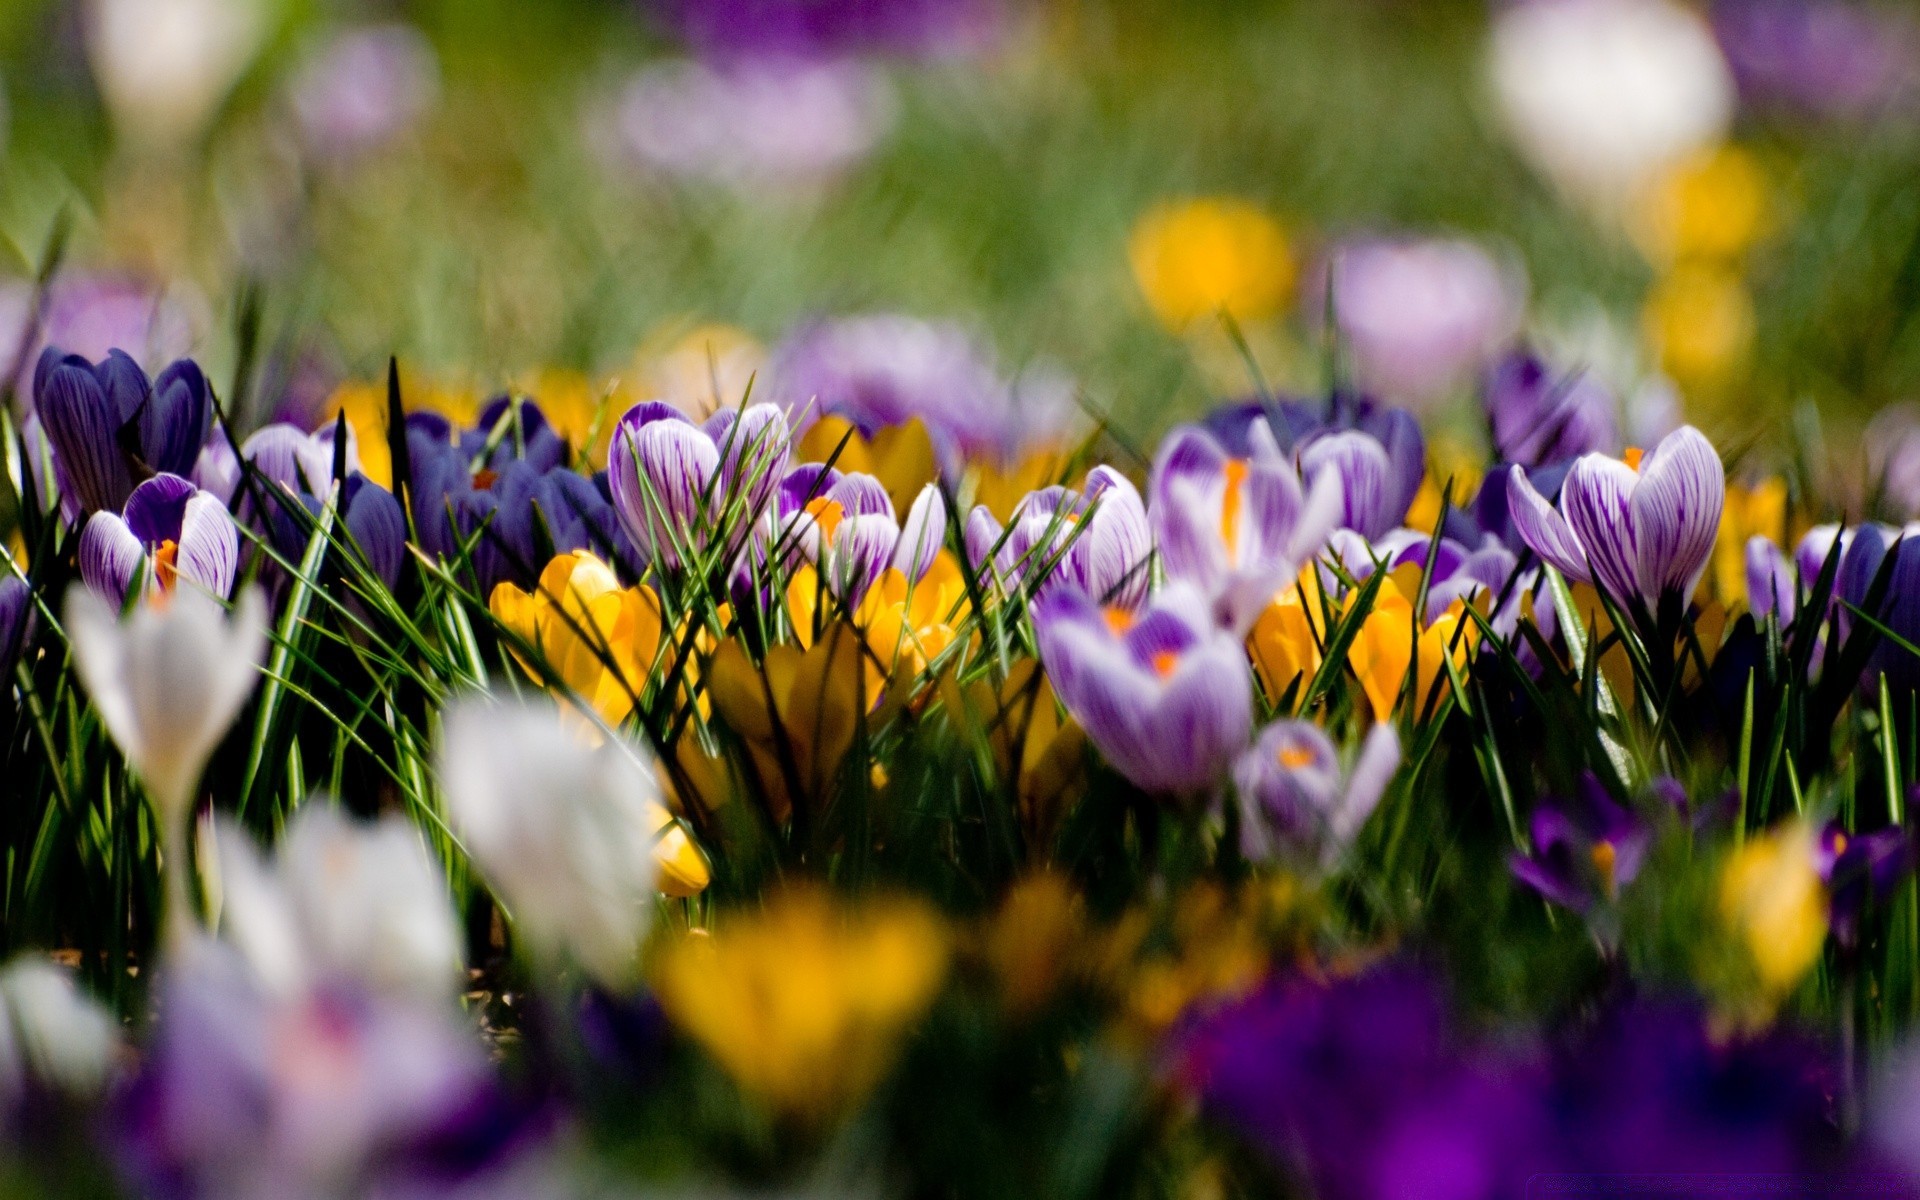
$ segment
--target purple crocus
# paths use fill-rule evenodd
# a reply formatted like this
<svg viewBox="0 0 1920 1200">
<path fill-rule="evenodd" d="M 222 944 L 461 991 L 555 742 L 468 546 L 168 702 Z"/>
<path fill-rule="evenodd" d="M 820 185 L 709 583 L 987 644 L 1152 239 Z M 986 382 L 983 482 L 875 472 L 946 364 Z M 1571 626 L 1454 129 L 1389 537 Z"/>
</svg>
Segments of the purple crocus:
<svg viewBox="0 0 1920 1200">
<path fill-rule="evenodd" d="M 406 554 L 407 530 L 405 513 L 396 496 L 357 471 L 346 478 L 338 498 L 340 523 L 351 543 L 365 559 L 367 567 L 390 589 L 397 585 Z M 297 563 L 307 547 L 310 525 L 295 518 L 287 506 L 296 504 L 316 518 L 322 510 L 322 500 L 305 490 L 275 497 L 270 528 L 275 547 L 286 560 Z"/>
<path fill-rule="evenodd" d="M 1306 489 L 1297 470 L 1279 448 L 1265 419 L 1256 417 L 1247 432 L 1247 456 L 1233 457 L 1215 436 L 1200 426 L 1179 426 L 1162 442 L 1149 482 L 1150 515 L 1162 563 L 1168 578 L 1190 583 L 1207 596 L 1220 623 L 1242 635 L 1279 589 L 1291 583 L 1338 523 L 1347 503 L 1345 479 L 1339 470 L 1330 469 L 1340 452 L 1331 453 Z"/>
<path fill-rule="evenodd" d="M 767 55 L 802 58 L 836 57 L 848 54 L 888 53 L 917 56 L 943 55 L 977 48 L 990 39 L 999 26 L 1000 4 L 995 0 L 655 0 L 652 6 L 677 34 L 710 56 Z"/>
<path fill-rule="evenodd" d="M 1542 497 L 1519 466 L 1508 469 L 1510 515 L 1520 536 L 1537 555 L 1572 581 L 1593 583 L 1623 605 L 1641 602 L 1655 612 L 1666 599 L 1688 602 L 1711 556 L 1724 504 L 1726 473 L 1712 445 L 1698 430 L 1686 425 L 1665 438 L 1636 468 L 1604 454 L 1590 453 L 1577 459 L 1563 481 L 1557 510 Z"/>
<path fill-rule="evenodd" d="M 697 426 L 671 404 L 650 400 L 627 410 L 614 430 L 609 458 L 609 483 L 616 514 L 636 546 L 662 570 L 680 570 L 719 536 L 735 543 L 763 514 L 785 474 L 791 451 L 787 419 L 771 404 L 752 405 L 739 415 L 726 411 Z"/>
<path fill-rule="evenodd" d="M 303 142 L 320 158 L 339 163 L 374 150 L 398 137 L 422 117 L 436 99 L 439 74 L 433 48 L 417 29 L 401 23 L 359 27 L 340 31 L 306 58 L 290 84 L 290 102 Z"/>
<path fill-rule="evenodd" d="M 1781 548 L 1764 535 L 1753 535 L 1744 548 L 1748 605 L 1756 620 L 1764 620 L 1771 615 L 1783 629 L 1792 624 L 1798 608 L 1797 584 L 1794 568 Z"/>
<path fill-rule="evenodd" d="M 1920 95 L 1920 33 L 1909 13 L 1894 7 L 1840 0 L 1717 0 L 1712 9 L 1714 30 L 1744 98 L 1753 103 L 1793 110 L 1815 117 L 1849 120 L 1866 119 L 1909 108 Z"/>
<path fill-rule="evenodd" d="M 1543 799 L 1536 807 L 1530 823 L 1532 853 L 1513 856 L 1509 863 L 1516 878 L 1545 897 L 1576 912 L 1587 912 L 1598 903 L 1610 904 L 1638 872 L 1651 843 L 1651 828 L 1630 810 L 1614 802 L 1595 774 L 1590 771 L 1582 772 L 1572 800 Z"/>
<path fill-rule="evenodd" d="M 1889 901 L 1901 881 L 1916 868 L 1916 847 L 1911 831 L 1895 824 L 1865 833 L 1849 833 L 1837 819 L 1825 825 L 1815 851 L 1815 866 L 1830 894 L 1830 927 L 1839 945 L 1849 950 L 1857 948 L 1862 917 L 1869 900 Z"/>
<path fill-rule="evenodd" d="M 1130 479 L 1104 464 L 1089 471 L 1080 492 L 1056 484 L 1030 493 L 1016 505 L 1010 527 L 1003 528 L 984 504 L 974 507 L 964 531 L 969 556 L 977 568 L 990 562 L 1007 586 L 1025 586 L 1033 576 L 1037 595 L 1059 586 L 1070 586 L 1102 602 L 1131 609 L 1145 600 L 1150 582 L 1148 567 L 1154 542 L 1144 503 Z M 1035 575 L 1047 568 L 1044 579 Z"/>
<path fill-rule="evenodd" d="M 1920 657 L 1855 618 L 1849 607 L 1871 612 L 1878 623 L 1912 644 L 1920 644 L 1920 524 L 1900 528 L 1870 522 L 1856 527 L 1847 541 L 1835 583 L 1836 598 L 1845 603 L 1835 609 L 1835 630 L 1844 639 L 1864 634 L 1878 640 L 1862 672 L 1861 688 L 1872 695 L 1883 677 L 1895 693 L 1920 690 Z M 1875 581 L 1884 569 L 1890 572 L 1888 585 L 1877 610 L 1866 607 Z"/>
<path fill-rule="evenodd" d="M 35 413 L 56 461 L 61 482 L 71 488 L 80 512 L 115 511 L 124 506 L 136 480 L 156 472 L 184 474 L 192 469 L 211 420 L 212 391 L 199 367 L 188 359 L 173 363 L 153 382 L 129 355 L 115 349 L 97 364 L 49 347 L 37 362 L 34 380 Z"/>
<path fill-rule="evenodd" d="M 1253 714 L 1250 671 L 1239 635 L 1214 625 L 1207 597 L 1191 586 L 1177 581 L 1165 587 L 1138 612 L 1100 605 L 1080 591 L 1062 587 L 1037 605 L 1034 620 L 1040 656 L 1057 695 L 1107 760 L 1139 787 L 1154 792 L 1189 795 L 1206 792 L 1221 782 L 1252 732 Z"/>
<path fill-rule="evenodd" d="M 1309 721 L 1282 720 L 1268 726 L 1236 763 L 1232 772 L 1240 804 L 1240 842 L 1243 855 L 1254 862 L 1306 862 L 1329 866 L 1350 846 L 1384 794 L 1400 762 L 1400 745 L 1391 723 L 1375 724 L 1351 768 L 1343 771 L 1335 745 L 1324 731 Z"/>
<path fill-rule="evenodd" d="M 804 464 L 791 470 L 779 489 L 771 522 L 764 524 L 762 540 L 772 544 L 759 547 L 755 557 L 764 560 L 768 548 L 778 547 L 791 566 L 800 562 L 812 563 L 826 588 L 854 608 L 888 569 L 898 569 L 909 582 L 917 581 L 928 571 L 945 541 L 947 516 L 944 495 L 934 483 L 922 488 L 904 521 L 898 517 L 885 486 L 874 476 L 855 472 L 843 473 L 815 464 Z"/>
<path fill-rule="evenodd" d="M 91 591 L 113 605 L 124 605 L 129 588 L 139 576 L 143 595 L 158 600 L 173 590 L 181 579 L 223 600 L 231 594 L 237 574 L 240 536 L 222 501 L 175 474 L 158 474 L 133 489 L 122 514 L 95 512 L 82 531 L 78 553 L 81 578 Z"/>
<path fill-rule="evenodd" d="M 15 663 L 22 650 L 30 643 L 35 622 L 36 611 L 32 589 L 27 580 L 19 576 L 10 574 L 0 577 L 0 696 L 10 692 L 10 680 Z"/>
<path fill-rule="evenodd" d="M 1234 457 L 1249 457 L 1252 452 L 1255 425 L 1263 421 L 1282 451 L 1296 458 L 1309 483 L 1322 471 L 1340 477 L 1341 489 L 1339 527 L 1354 530 L 1369 539 L 1379 538 L 1402 525 L 1425 477 L 1425 442 L 1413 414 L 1349 392 L 1336 390 L 1324 403 L 1292 399 L 1226 405 L 1210 413 L 1203 424 Z"/>
<path fill-rule="evenodd" d="M 1588 453 L 1610 453 L 1618 448 L 1617 398 L 1593 373 L 1584 371 L 1558 375 L 1542 357 L 1523 349 L 1504 356 L 1487 374 L 1482 396 L 1495 454 L 1500 461 L 1535 467 L 1570 461 Z"/>
<path fill-rule="evenodd" d="M 335 469 L 335 426 L 330 423 L 311 433 L 289 423 L 274 423 L 258 429 L 241 444 L 238 459 L 248 462 L 263 481 L 293 490 L 318 494 L 326 491 Z M 222 498 L 230 501 L 242 478 L 239 466 L 224 435 L 215 437 L 202 450 L 195 467 L 201 487 L 219 494 L 222 487 L 229 489 Z M 348 474 L 360 470 L 356 437 L 348 426 L 344 461 Z M 251 498 L 241 508 L 250 512 Z"/>
</svg>

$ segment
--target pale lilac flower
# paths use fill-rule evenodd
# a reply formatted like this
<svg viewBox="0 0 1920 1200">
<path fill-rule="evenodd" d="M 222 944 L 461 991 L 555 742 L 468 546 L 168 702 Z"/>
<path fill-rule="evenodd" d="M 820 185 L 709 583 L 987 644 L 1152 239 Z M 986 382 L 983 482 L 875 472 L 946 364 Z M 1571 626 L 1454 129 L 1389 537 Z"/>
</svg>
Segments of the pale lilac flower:
<svg viewBox="0 0 1920 1200">
<path fill-rule="evenodd" d="M 62 273 L 47 288 L 37 328 L 32 328 L 34 285 L 25 279 L 0 282 L 0 362 L 9 362 L 17 351 L 24 349 L 15 389 L 30 396 L 36 361 L 48 346 L 55 346 L 90 360 L 104 359 L 114 348 L 124 349 L 142 363 L 167 363 L 184 357 L 192 350 L 197 330 L 208 320 L 203 305 L 193 293 L 177 285 L 161 292 L 130 277 L 74 271 Z"/>
<path fill-rule="evenodd" d="M 803 188 L 828 182 L 868 158 L 895 122 L 895 101 L 885 78 L 872 68 L 853 61 L 817 62 L 769 58 L 746 58 L 722 63 L 680 60 L 646 66 L 629 80 L 608 109 L 589 113 L 589 139 L 615 164 L 752 192 Z"/>
<path fill-rule="evenodd" d="M 317 48 L 301 66 L 290 84 L 291 106 L 305 144 L 322 158 L 346 160 L 388 144 L 417 122 L 434 104 L 438 88 L 438 64 L 431 44 L 413 26 L 397 23 L 343 29 Z"/>
<path fill-rule="evenodd" d="M 715 536 L 744 536 L 765 511 L 786 472 L 791 449 L 786 417 L 772 404 L 753 404 L 740 415 L 726 409 L 699 426 L 666 402 L 652 401 L 633 406 L 621 418 L 612 436 L 608 479 L 612 502 L 621 523 L 640 551 L 664 569 L 679 570 L 689 555 L 700 555 Z"/>
<path fill-rule="evenodd" d="M 1762 535 L 1755 535 L 1749 539 L 1745 548 L 1745 568 L 1749 607 L 1757 621 L 1773 615 L 1783 628 L 1792 624 L 1798 604 L 1795 573 L 1784 552 L 1770 539 Z"/>
<path fill-rule="evenodd" d="M 1206 792 L 1222 781 L 1251 734 L 1253 719 L 1251 677 L 1239 635 L 1214 625 L 1208 597 L 1185 583 L 1171 583 L 1136 612 L 1101 605 L 1077 590 L 1061 587 L 1037 605 L 1034 620 L 1040 655 L 1057 695 L 1109 762 L 1139 787 L 1154 792 L 1191 795 Z"/>
<path fill-rule="evenodd" d="M 1384 794 L 1401 760 L 1400 746 L 1391 723 L 1375 724 L 1350 768 L 1343 768 L 1336 748 L 1325 732 L 1309 721 L 1283 720 L 1269 725 L 1235 764 L 1233 774 L 1240 805 L 1240 842 L 1243 855 L 1254 862 L 1303 861 L 1328 867 L 1350 846 Z"/>
<path fill-rule="evenodd" d="M 1635 468 L 1597 452 L 1578 458 L 1564 480 L 1557 509 L 1538 493 L 1520 466 L 1509 469 L 1509 496 L 1515 529 L 1535 553 L 1572 581 L 1593 583 L 1623 605 L 1641 602 L 1654 611 L 1667 596 L 1688 602 L 1712 554 L 1724 503 L 1725 471 L 1710 441 L 1688 425 L 1668 436 Z"/>
<path fill-rule="evenodd" d="M 1209 599 L 1222 625 L 1242 634 L 1279 589 L 1290 584 L 1346 514 L 1376 501 L 1390 474 L 1385 452 L 1374 442 L 1371 451 L 1342 433 L 1323 441 L 1306 488 L 1293 464 L 1280 450 L 1264 417 L 1249 427 L 1247 457 L 1233 457 L 1212 434 L 1199 426 L 1179 426 L 1163 441 L 1149 481 L 1150 516 L 1166 576 L 1192 584 Z"/>
<path fill-rule="evenodd" d="M 1070 586 L 1101 602 L 1134 609 L 1145 599 L 1151 582 L 1149 568 L 1154 543 L 1145 507 L 1135 486 L 1123 475 L 1104 464 L 1089 471 L 1081 492 L 1056 485 L 1030 492 L 1015 508 L 1010 526 L 1003 529 L 984 504 L 973 508 L 964 530 L 969 557 L 978 568 L 990 563 L 1009 586 L 1022 586 L 1036 578 L 1038 596 L 1058 586 Z"/>
<path fill-rule="evenodd" d="M 803 58 L 874 53 L 935 57 L 981 49 L 999 32 L 1002 5 L 996 0 L 657 0 L 653 5 L 678 34 L 709 57 L 731 57 L 744 54 Z"/>
<path fill-rule="evenodd" d="M 123 513 L 95 512 L 82 531 L 78 553 L 80 576 L 89 589 L 116 608 L 124 603 L 129 589 L 138 577 L 143 595 L 160 602 L 183 582 L 220 599 L 228 598 L 235 584 L 239 558 L 239 533 L 223 502 L 176 475 L 159 474 L 134 488 Z"/>
<path fill-rule="evenodd" d="M 1334 249 L 1330 263 L 1333 315 L 1345 348 L 1351 353 L 1361 388 L 1399 402 L 1421 404 L 1436 401 L 1474 376 L 1516 333 L 1523 307 L 1525 283 L 1514 268 L 1501 265 L 1482 247 L 1462 239 L 1376 238 L 1356 241 Z"/>
</svg>

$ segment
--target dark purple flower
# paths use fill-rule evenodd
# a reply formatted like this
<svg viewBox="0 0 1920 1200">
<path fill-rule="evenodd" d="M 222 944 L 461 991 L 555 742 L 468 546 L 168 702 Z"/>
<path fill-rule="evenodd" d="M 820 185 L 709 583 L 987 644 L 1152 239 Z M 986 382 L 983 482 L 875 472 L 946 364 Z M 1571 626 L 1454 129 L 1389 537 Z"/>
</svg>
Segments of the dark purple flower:
<svg viewBox="0 0 1920 1200">
<path fill-rule="evenodd" d="M 159 473 L 133 489 L 122 514 L 97 511 L 82 530 L 78 553 L 80 574 L 87 588 L 114 606 L 123 605 L 137 575 L 144 595 L 159 598 L 172 591 L 181 579 L 223 600 L 232 593 L 239 561 L 239 533 L 222 502 L 179 476 Z"/>
<path fill-rule="evenodd" d="M 1752 102 L 1792 109 L 1822 118 L 1864 119 L 1910 108 L 1920 91 L 1920 33 L 1909 13 L 1896 7 L 1838 0 L 1717 0 L 1712 9 L 1713 26 L 1743 96 Z"/>
<path fill-rule="evenodd" d="M 975 506 L 964 529 L 968 553 L 977 568 L 990 560 L 1004 581 L 1013 586 L 1025 585 L 1030 574 L 1052 566 L 1045 578 L 1038 581 L 1038 595 L 1056 586 L 1070 586 L 1102 602 L 1133 609 L 1145 599 L 1150 581 L 1148 566 L 1154 543 L 1145 507 L 1134 484 L 1114 469 L 1103 465 L 1089 471 L 1082 492 L 1057 485 L 1033 491 L 1016 506 L 1010 527 L 1003 529 L 984 505 Z"/>
<path fill-rule="evenodd" d="M 1532 854 L 1512 856 L 1511 869 L 1519 880 L 1552 901 L 1583 914 L 1597 903 L 1612 904 L 1620 890 L 1635 879 L 1652 840 L 1648 823 L 1611 799 L 1596 775 L 1583 771 L 1572 800 L 1543 799 L 1536 807 L 1530 823 Z"/>
<path fill-rule="evenodd" d="M 1712 554 L 1724 503 L 1725 473 L 1716 451 L 1703 435 L 1688 425 L 1667 436 L 1636 468 L 1597 452 L 1578 458 L 1562 483 L 1558 509 L 1541 496 L 1520 466 L 1508 468 L 1508 495 L 1511 519 L 1527 546 L 1571 581 L 1593 583 L 1623 605 L 1641 601 L 1654 610 L 1669 596 L 1688 602 Z"/>
<path fill-rule="evenodd" d="M 365 559 L 367 567 L 390 589 L 396 586 L 405 560 L 407 533 L 405 512 L 391 492 L 356 472 L 347 477 L 339 501 L 340 522 L 347 537 Z M 297 505 L 315 519 L 322 512 L 323 502 L 309 491 L 276 494 L 272 503 L 273 517 L 269 523 L 276 551 L 289 562 L 298 562 L 305 552 L 311 531 L 310 522 L 296 518 L 288 505 Z"/>
<path fill-rule="evenodd" d="M 1557 376 L 1544 359 L 1523 349 L 1507 355 L 1488 373 L 1482 399 L 1490 426 L 1494 451 L 1499 460 L 1531 467 L 1570 461 L 1592 452 L 1612 453 L 1620 444 L 1616 425 L 1617 399 L 1590 371 Z"/>
<path fill-rule="evenodd" d="M 1835 612 L 1835 628 L 1843 640 L 1862 635 L 1877 639 L 1862 674 L 1861 687 L 1870 694 L 1877 691 L 1881 677 L 1896 694 L 1920 689 L 1920 657 L 1854 617 L 1848 606 L 1866 611 L 1882 626 L 1910 643 L 1920 645 L 1920 536 L 1920 525 L 1902 529 L 1871 523 L 1857 527 L 1848 540 L 1835 583 L 1835 596 L 1846 603 Z M 1866 609 L 1872 586 L 1884 568 L 1890 572 L 1887 588 L 1876 611 Z"/>
<path fill-rule="evenodd" d="M 0 579 L 0 695 L 10 691 L 12 671 L 19 653 L 30 643 L 36 619 L 36 609 L 31 587 L 26 580 L 16 575 L 7 575 Z"/>
<path fill-rule="evenodd" d="M 1237 634 L 1214 626 L 1207 598 L 1187 584 L 1169 584 L 1137 612 L 1101 606 L 1082 592 L 1060 587 L 1037 606 L 1034 621 L 1040 656 L 1058 697 L 1109 762 L 1141 788 L 1156 792 L 1186 794 L 1202 793 L 1222 781 L 1251 734 L 1253 721 L 1251 678 L 1244 648 Z"/>
<path fill-rule="evenodd" d="M 1863 833 L 1848 833 L 1837 819 L 1824 826 L 1815 854 L 1816 869 L 1828 888 L 1830 899 L 1830 926 L 1839 944 L 1850 949 L 1857 945 L 1861 918 L 1869 900 L 1888 901 L 1901 881 L 1916 868 L 1916 846 L 1910 831 L 1898 825 Z M 1910 791 L 1909 802 L 1919 797 Z"/>
<path fill-rule="evenodd" d="M 71 486 L 82 513 L 120 510 L 133 490 L 134 474 L 121 438 L 121 429 L 137 419 L 152 389 L 146 375 L 130 357 L 116 349 L 97 364 L 49 347 L 38 360 L 34 380 L 35 412 L 60 468 L 60 481 Z"/>
</svg>

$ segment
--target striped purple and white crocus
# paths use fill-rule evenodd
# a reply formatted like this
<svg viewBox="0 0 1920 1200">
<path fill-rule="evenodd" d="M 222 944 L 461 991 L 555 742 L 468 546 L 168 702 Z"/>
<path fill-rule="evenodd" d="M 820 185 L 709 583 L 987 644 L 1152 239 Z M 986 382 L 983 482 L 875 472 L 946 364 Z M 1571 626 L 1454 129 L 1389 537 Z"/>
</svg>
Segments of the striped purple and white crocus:
<svg viewBox="0 0 1920 1200">
<path fill-rule="evenodd" d="M 182 582 L 225 600 L 233 591 L 239 559 L 239 533 L 221 500 L 179 476 L 162 473 L 134 487 L 122 513 L 97 511 L 82 530 L 78 555 L 81 578 L 89 590 L 116 607 L 123 605 L 137 577 L 144 597 L 160 602 Z"/>
<path fill-rule="evenodd" d="M 898 515 L 885 486 L 874 476 L 857 472 L 844 473 L 815 464 L 803 464 L 793 469 L 780 484 L 769 539 L 790 567 L 802 562 L 813 564 L 826 588 L 850 607 L 856 606 L 889 568 L 897 569 L 908 581 L 918 581 L 931 566 L 945 541 L 947 512 L 944 496 L 937 484 L 924 485 L 903 521 Z"/>
<path fill-rule="evenodd" d="M 1725 498 L 1725 472 L 1716 450 L 1697 429 L 1685 425 L 1669 434 L 1635 466 L 1597 452 L 1576 459 L 1562 484 L 1557 508 L 1538 492 L 1520 466 L 1509 468 L 1510 510 L 1515 529 L 1529 548 L 1571 581 L 1591 583 L 1623 605 L 1657 613 L 1665 602 L 1688 602 L 1712 555 Z"/>
<path fill-rule="evenodd" d="M 1343 769 L 1336 746 L 1325 732 L 1309 721 L 1283 720 L 1267 726 L 1233 766 L 1233 777 L 1240 804 L 1241 853 L 1252 862 L 1332 865 L 1353 842 L 1386 791 L 1401 761 L 1400 745 L 1391 722 L 1374 725 L 1350 768 Z"/>
<path fill-rule="evenodd" d="M 966 523 L 965 538 L 969 559 L 982 569 L 990 562 L 1005 586 L 1018 587 L 1033 579 L 1039 595 L 1061 586 L 1071 586 L 1104 603 L 1132 609 L 1145 600 L 1150 585 L 1149 564 L 1154 542 L 1144 503 L 1132 481 L 1104 464 L 1088 472 L 1082 491 L 1056 485 L 1030 492 L 1014 509 L 1010 525 L 1003 527 L 984 504 L 975 506 Z"/>
<path fill-rule="evenodd" d="M 746 531 L 766 508 L 784 475 L 791 451 L 786 415 L 771 404 L 752 405 L 739 413 L 726 409 L 698 426 L 671 404 L 648 400 L 625 412 L 613 434 L 609 459 L 609 489 L 618 517 L 639 550 L 663 570 L 681 570 L 689 556 L 701 556 L 713 538 L 725 531 Z"/>
<path fill-rule="evenodd" d="M 1368 480 L 1377 485 L 1385 470 L 1383 453 L 1380 473 L 1360 478 L 1342 469 L 1313 470 L 1305 487 L 1296 466 L 1279 447 L 1265 418 L 1258 418 L 1248 428 L 1248 455 L 1233 457 L 1214 435 L 1200 426 L 1179 426 L 1163 441 L 1149 480 L 1150 518 L 1166 577 L 1191 584 L 1207 597 L 1216 621 L 1242 636 L 1279 589 L 1289 585 L 1339 524 Z M 1337 445 L 1327 452 L 1337 457 L 1345 453 Z"/>
<path fill-rule="evenodd" d="M 1251 679 L 1239 634 L 1214 624 L 1209 597 L 1186 582 L 1169 583 L 1138 611 L 1100 604 L 1077 589 L 1062 587 L 1045 596 L 1034 611 L 1039 653 L 1057 695 L 1107 760 L 1136 785 L 1151 792 L 1190 796 L 1209 792 L 1222 781 L 1251 734 L 1253 722 Z"/>
</svg>

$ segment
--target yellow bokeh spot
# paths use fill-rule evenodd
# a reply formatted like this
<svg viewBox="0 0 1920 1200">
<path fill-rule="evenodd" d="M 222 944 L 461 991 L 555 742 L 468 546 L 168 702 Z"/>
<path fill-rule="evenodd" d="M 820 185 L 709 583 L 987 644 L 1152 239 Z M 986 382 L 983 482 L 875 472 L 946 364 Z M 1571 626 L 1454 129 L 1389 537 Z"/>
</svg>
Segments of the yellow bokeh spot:
<svg viewBox="0 0 1920 1200">
<path fill-rule="evenodd" d="M 1226 312 L 1239 322 L 1258 322 L 1278 314 L 1292 296 L 1297 267 L 1289 240 L 1279 223 L 1254 204 L 1231 198 L 1208 198 L 1154 207 L 1137 222 L 1128 244 L 1135 280 L 1158 320 L 1177 333 L 1197 321 Z"/>
<path fill-rule="evenodd" d="M 1827 893 L 1814 865 L 1814 834 L 1805 824 L 1793 821 L 1738 847 L 1720 871 L 1718 893 L 1720 913 L 1730 932 L 1746 952 L 1767 998 L 1775 1002 L 1796 986 L 1818 960 L 1827 932 Z"/>
</svg>

